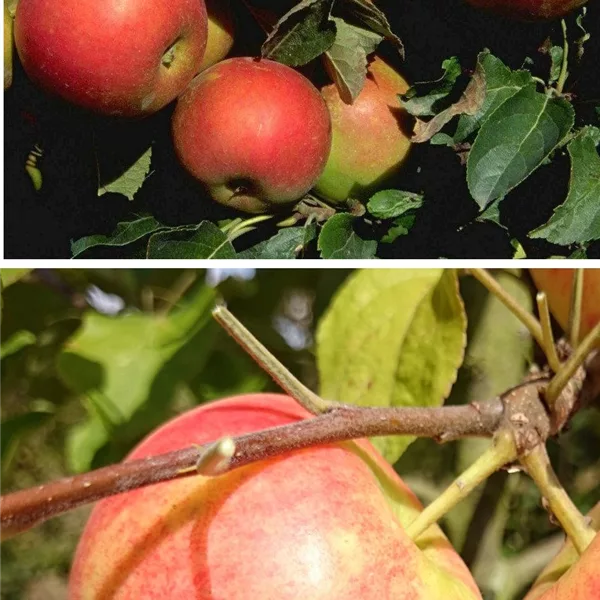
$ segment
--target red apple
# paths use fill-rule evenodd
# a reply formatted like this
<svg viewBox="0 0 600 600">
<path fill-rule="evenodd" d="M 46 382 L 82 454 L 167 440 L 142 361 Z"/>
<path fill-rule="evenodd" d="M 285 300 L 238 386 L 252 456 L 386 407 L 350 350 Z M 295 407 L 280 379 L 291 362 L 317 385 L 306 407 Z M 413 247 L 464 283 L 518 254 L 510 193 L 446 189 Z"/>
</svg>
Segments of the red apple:
<svg viewBox="0 0 600 600">
<path fill-rule="evenodd" d="M 409 86 L 402 76 L 377 56 L 369 65 L 367 79 L 361 92 L 352 104 L 345 103 L 341 98 L 335 85 L 331 84 L 321 90 L 331 115 L 333 136 L 331 152 L 324 171 L 314 188 L 323 198 L 334 203 L 341 203 L 350 197 L 364 199 L 379 189 L 398 172 L 410 148 L 410 135 L 406 128 L 406 113 L 401 109 L 398 94 L 406 92 Z"/>
<path fill-rule="evenodd" d="M 184 90 L 200 67 L 206 45 L 207 27 L 205 0 L 19 0 L 15 23 L 15 38 L 19 56 L 28 75 L 46 90 L 78 105 L 104 114 L 122 116 L 140 116 L 155 112 L 171 101 Z"/>
<path fill-rule="evenodd" d="M 554 317 L 565 331 L 568 327 L 574 269 L 531 269 L 530 272 L 536 287 L 547 294 L 550 309 Z M 587 267 L 584 271 L 583 286 L 583 292 L 580 337 L 585 336 L 600 320 L 600 269 Z"/>
<path fill-rule="evenodd" d="M 226 57 L 234 43 L 234 23 L 229 0 L 206 0 L 206 5 L 208 16 L 208 33 L 206 49 L 204 55 L 199 71 L 200 72 L 221 61 Z"/>
<path fill-rule="evenodd" d="M 544 570 L 537 579 L 525 600 L 594 600 L 600 597 L 600 532 L 580 557 L 571 543 L 567 542 L 559 553 Z M 588 515 L 593 518 L 596 529 L 600 527 L 600 503 L 598 503 Z"/>
<path fill-rule="evenodd" d="M 194 599 L 199 600 L 359 600 L 470 600 L 481 597 L 469 572 L 436 525 L 423 535 L 418 546 L 406 536 L 402 524 L 414 519 L 421 506 L 369 442 L 361 440 L 360 449 L 398 481 L 400 521 L 367 463 L 347 444 L 332 444 L 309 448 L 247 466 L 215 478 L 200 476 L 165 482 L 103 500 L 94 509 L 77 549 L 69 583 L 70 600 Z M 139 458 L 213 440 L 297 421 L 310 415 L 289 397 L 273 394 L 256 394 L 230 398 L 201 406 L 165 424 L 140 444 L 129 458 Z"/>
<path fill-rule="evenodd" d="M 290 203 L 302 197 L 313 185 L 323 170 L 330 149 L 331 137 L 329 113 L 317 89 L 303 76 L 288 66 L 268 60 L 257 60 L 245 57 L 228 59 L 201 73 L 179 99 L 173 118 L 172 128 L 175 148 L 182 163 L 192 175 L 206 186 L 214 200 L 222 204 L 250 213 L 268 212 L 278 205 Z"/>
<path fill-rule="evenodd" d="M 466 0 L 473 6 L 494 12 L 498 14 L 523 20 L 542 20 L 558 18 L 575 9 L 585 4 L 588 0 Z"/>
</svg>

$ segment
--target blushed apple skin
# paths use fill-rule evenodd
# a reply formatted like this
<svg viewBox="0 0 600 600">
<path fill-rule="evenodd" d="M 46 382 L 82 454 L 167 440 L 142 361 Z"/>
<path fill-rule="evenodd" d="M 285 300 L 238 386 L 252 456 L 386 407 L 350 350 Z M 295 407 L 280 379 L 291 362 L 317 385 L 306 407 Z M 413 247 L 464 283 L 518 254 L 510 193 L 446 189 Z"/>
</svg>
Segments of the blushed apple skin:
<svg viewBox="0 0 600 600">
<path fill-rule="evenodd" d="M 229 0 L 206 0 L 206 5 L 208 17 L 208 33 L 206 49 L 204 55 L 199 71 L 200 72 L 221 61 L 229 54 L 234 42 L 234 22 Z"/>
<path fill-rule="evenodd" d="M 15 41 L 22 64 L 29 77 L 46 90 L 84 108 L 108 115 L 134 117 L 150 114 L 165 106 L 184 90 L 198 70 L 206 48 L 207 28 L 206 8 L 203 0 L 61 0 L 19 0 L 15 21 Z M 164 53 L 176 43 L 169 67 L 163 64 Z"/>
<path fill-rule="evenodd" d="M 216 202 L 249 213 L 264 213 L 299 199 L 313 186 L 325 166 L 331 143 L 331 129 L 329 113 L 317 89 L 303 76 L 289 67 L 273 61 L 243 57 L 227 59 L 198 75 L 179 99 L 173 116 L 172 129 L 175 149 L 182 164 L 195 178 L 205 185 Z"/>
<path fill-rule="evenodd" d="M 567 542 L 559 553 L 542 572 L 527 595 L 525 600 L 595 600 L 600 598 L 600 533 L 597 533 L 593 540 L 580 557 L 571 543 Z M 593 526 L 596 530 L 600 529 L 600 502 L 590 511 L 589 515 L 593 520 Z"/>
<path fill-rule="evenodd" d="M 574 269 L 557 269 L 531 269 L 530 273 L 537 288 L 546 293 L 551 313 L 565 332 L 568 327 L 572 285 L 574 273 Z M 592 268 L 585 268 L 584 273 L 582 307 L 580 331 L 580 339 L 588 333 L 600 320 L 600 269 Z"/>
<path fill-rule="evenodd" d="M 301 450 L 241 468 L 216 478 L 199 476 L 161 483 L 100 501 L 94 509 L 77 548 L 69 583 L 69 600 L 193 599 L 198 600 L 346 600 L 352 598 L 364 600 L 469 600 L 481 597 L 469 572 L 437 527 L 432 527 L 420 541 L 421 550 L 405 534 L 367 464 L 345 444 L 333 444 Z M 201 406 L 163 425 L 136 448 L 129 458 L 139 458 L 273 426 L 295 422 L 310 415 L 289 397 L 275 394 L 256 394 L 229 398 Z M 398 478 L 404 497 L 403 517 L 410 521 L 420 509 L 417 499 Z M 359 441 L 362 448 L 396 479 L 394 472 L 367 441 Z"/>
<path fill-rule="evenodd" d="M 569 12 L 585 4 L 588 0 L 467 0 L 469 3 L 478 8 L 482 8 L 500 15 L 523 20 L 546 20 L 555 19 L 563 16 Z"/>
<path fill-rule="evenodd" d="M 377 56 L 369 65 L 367 79 L 361 92 L 352 104 L 346 104 L 341 98 L 334 84 L 324 86 L 322 93 L 331 115 L 333 136 L 331 152 L 324 171 L 314 188 L 317 193 L 332 203 L 342 203 L 348 198 L 366 199 L 399 171 L 409 151 L 411 145 L 406 126 L 406 113 L 400 106 L 398 95 L 407 91 L 409 86 L 402 76 Z"/>
</svg>

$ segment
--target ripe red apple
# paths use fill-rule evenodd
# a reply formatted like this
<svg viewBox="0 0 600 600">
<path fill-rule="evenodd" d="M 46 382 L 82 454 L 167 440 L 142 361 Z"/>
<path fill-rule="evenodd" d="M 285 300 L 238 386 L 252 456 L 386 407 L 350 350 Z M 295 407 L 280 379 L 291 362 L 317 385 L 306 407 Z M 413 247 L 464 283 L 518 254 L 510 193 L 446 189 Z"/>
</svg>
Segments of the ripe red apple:
<svg viewBox="0 0 600 600">
<path fill-rule="evenodd" d="M 436 525 L 424 534 L 418 546 L 406 536 L 402 524 L 414 519 L 421 505 L 369 442 L 359 441 L 361 449 L 399 482 L 400 520 L 392 510 L 373 472 L 348 444 L 331 444 L 297 451 L 244 467 L 213 479 L 201 476 L 165 482 L 100 501 L 93 511 L 78 546 L 69 582 L 70 600 L 135 600 L 142 599 L 249 600 L 392 600 L 469 600 L 481 597 L 467 569 Z M 255 394 L 224 399 L 197 408 L 163 425 L 141 443 L 129 458 L 139 458 L 221 438 L 297 421 L 310 415 L 289 397 L 275 394 Z"/>
<path fill-rule="evenodd" d="M 234 43 L 234 23 L 229 0 L 206 0 L 206 5 L 208 17 L 208 33 L 206 49 L 204 55 L 199 71 L 200 72 L 221 61 L 226 57 Z"/>
<path fill-rule="evenodd" d="M 406 129 L 406 113 L 400 106 L 398 95 L 407 91 L 409 86 L 402 76 L 377 56 L 369 65 L 367 79 L 361 92 L 352 104 L 346 104 L 341 98 L 334 84 L 323 87 L 322 93 L 331 115 L 333 136 L 331 152 L 324 171 L 314 188 L 321 196 L 333 203 L 341 203 L 349 197 L 364 199 L 379 189 L 398 172 L 410 148 L 409 133 Z"/>
<path fill-rule="evenodd" d="M 600 532 L 598 534 L 580 557 L 571 543 L 567 542 L 559 553 L 544 570 L 537 579 L 525 600 L 594 600 L 600 597 Z M 600 502 L 588 514 L 593 519 L 596 528 L 600 527 Z"/>
<path fill-rule="evenodd" d="M 19 0 L 15 23 L 15 37 L 17 49 L 25 70 L 32 79 L 48 91 L 76 104 L 101 113 L 120 116 L 140 116 L 155 112 L 174 99 L 188 84 L 199 69 L 206 45 L 207 21 L 205 0 L 32 0 Z"/>
<path fill-rule="evenodd" d="M 290 203 L 302 197 L 313 185 L 323 170 L 330 149 L 331 137 L 329 113 L 317 89 L 303 76 L 288 66 L 268 60 L 257 60 L 245 57 L 228 59 L 213 66 L 196 77 L 178 101 L 174 115 L 172 128 L 175 148 L 182 163 L 192 175 L 206 186 L 214 200 L 222 204 L 250 213 L 268 212 L 278 205 Z"/>
<path fill-rule="evenodd" d="M 554 19 L 560 17 L 573 10 L 585 4 L 588 0 L 466 0 L 473 6 L 494 12 L 498 14 L 523 20 L 539 20 Z"/>
<path fill-rule="evenodd" d="M 553 316 L 565 331 L 568 325 L 574 269 L 565 269 L 555 268 L 553 269 L 531 269 L 530 272 L 536 287 L 547 294 L 550 309 Z M 600 269 L 594 268 L 586 268 L 584 272 L 583 285 L 583 291 L 580 338 L 586 335 L 600 320 Z"/>
</svg>

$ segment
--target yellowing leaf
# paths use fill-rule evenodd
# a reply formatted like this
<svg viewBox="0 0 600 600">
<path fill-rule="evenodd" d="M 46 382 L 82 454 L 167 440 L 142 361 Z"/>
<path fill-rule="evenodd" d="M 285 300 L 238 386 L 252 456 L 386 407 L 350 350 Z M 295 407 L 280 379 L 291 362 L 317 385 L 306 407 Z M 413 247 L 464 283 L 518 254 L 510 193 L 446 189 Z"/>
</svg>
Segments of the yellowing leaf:
<svg viewBox="0 0 600 600">
<path fill-rule="evenodd" d="M 320 322 L 317 334 L 317 361 L 321 385 L 321 394 L 324 398 L 364 406 L 440 406 L 449 393 L 463 358 L 466 341 L 466 317 L 459 293 L 456 272 L 452 270 L 435 269 L 395 270 L 378 269 L 360 271 L 351 276 L 338 293 Z M 372 440 L 389 462 L 395 462 L 414 438 L 394 436 Z"/>
</svg>

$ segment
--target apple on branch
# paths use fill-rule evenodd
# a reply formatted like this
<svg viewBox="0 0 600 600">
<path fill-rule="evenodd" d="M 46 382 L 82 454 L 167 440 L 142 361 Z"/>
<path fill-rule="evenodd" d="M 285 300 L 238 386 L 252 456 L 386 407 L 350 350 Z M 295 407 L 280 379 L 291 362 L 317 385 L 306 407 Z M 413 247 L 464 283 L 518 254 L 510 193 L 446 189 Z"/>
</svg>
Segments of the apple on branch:
<svg viewBox="0 0 600 600">
<path fill-rule="evenodd" d="M 523 20 L 546 20 L 558 18 L 563 16 L 569 12 L 585 4 L 588 0 L 466 0 L 472 5 L 504 16 L 511 17 Z"/>
<path fill-rule="evenodd" d="M 174 145 L 181 163 L 199 181 L 204 184 L 215 201 L 230 207 L 250 213 L 263 213 L 298 200 L 313 186 L 324 168 L 331 146 L 331 124 L 327 108 L 318 91 L 309 80 L 290 67 L 270 60 L 241 57 L 220 62 L 197 76 L 178 100 L 172 123 Z"/>
<path fill-rule="evenodd" d="M 325 199 L 333 203 L 342 203 L 349 197 L 364 199 L 379 189 L 385 182 L 398 173 L 410 149 L 410 137 L 406 127 L 407 115 L 400 105 L 398 95 L 407 91 L 409 86 L 402 76 L 380 58 L 376 57 L 368 66 L 368 73 L 363 89 L 352 104 L 345 104 L 334 84 L 327 85 L 321 91 L 331 115 L 332 125 L 332 146 L 330 155 L 324 170 L 315 187 L 315 191 Z"/>
<path fill-rule="evenodd" d="M 351 445 L 342 443 L 311 447 L 242 467 L 216 477 L 197 476 L 160 483 L 102 500 L 94 509 L 77 548 L 69 582 L 70 600 L 130 600 L 143 598 L 213 600 L 345 600 L 350 599 L 473 600 L 481 597 L 470 573 L 436 525 L 427 530 L 415 545 L 403 529 L 420 511 L 420 503 L 368 441 L 359 439 L 356 444 L 393 479 L 401 500 L 400 519 L 392 509 L 383 490 L 384 485 Z M 140 458 L 288 423 L 312 416 L 289 397 L 277 394 L 253 394 L 225 399 L 198 407 L 168 422 L 146 438 L 128 458 Z"/>
<path fill-rule="evenodd" d="M 18 55 L 28 76 L 46 90 L 82 107 L 108 115 L 133 117 L 150 114 L 165 106 L 181 93 L 198 71 L 205 51 L 207 35 L 207 18 L 204 0 L 58 0 L 19 0 L 15 21 L 15 39 Z"/>
</svg>

